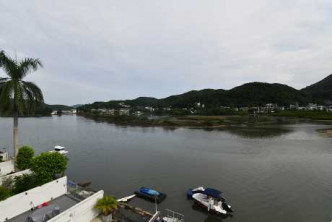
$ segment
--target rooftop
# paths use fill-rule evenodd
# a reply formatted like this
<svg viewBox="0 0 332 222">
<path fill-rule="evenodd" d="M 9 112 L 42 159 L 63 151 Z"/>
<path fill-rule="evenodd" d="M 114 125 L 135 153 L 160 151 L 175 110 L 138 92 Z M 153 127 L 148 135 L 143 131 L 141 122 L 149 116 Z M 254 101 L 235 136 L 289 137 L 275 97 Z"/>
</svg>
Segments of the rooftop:
<svg viewBox="0 0 332 222">
<path fill-rule="evenodd" d="M 68 209 L 80 202 L 78 199 L 69 194 L 65 194 L 49 202 L 50 205 L 56 205 L 60 207 L 60 213 L 63 212 Z M 34 211 L 27 211 L 7 221 L 10 222 L 18 222 L 27 221 L 28 216 Z"/>
</svg>

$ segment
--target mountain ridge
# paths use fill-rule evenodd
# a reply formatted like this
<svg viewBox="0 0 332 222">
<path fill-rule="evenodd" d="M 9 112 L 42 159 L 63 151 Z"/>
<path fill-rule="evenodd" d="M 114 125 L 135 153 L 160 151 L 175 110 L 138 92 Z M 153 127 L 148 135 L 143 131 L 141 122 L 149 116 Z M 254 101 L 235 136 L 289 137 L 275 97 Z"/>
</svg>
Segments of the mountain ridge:
<svg viewBox="0 0 332 222">
<path fill-rule="evenodd" d="M 242 106 L 263 105 L 269 103 L 275 103 L 284 106 L 297 103 L 302 104 L 306 104 L 312 102 L 318 102 L 325 103 L 328 99 L 332 100 L 332 74 L 322 80 L 309 86 L 299 90 L 285 84 L 276 83 L 254 82 L 246 83 L 228 90 L 220 89 L 211 89 L 193 90 L 177 95 L 173 95 L 159 99 L 152 97 L 140 97 L 130 100 L 111 100 L 107 102 L 97 102 L 90 104 L 86 104 L 81 107 L 82 109 L 95 108 L 114 108 L 119 106 L 119 103 L 122 103 L 133 106 L 171 107 L 183 108 L 196 106 L 203 103 L 206 107 L 227 106 L 237 107 Z"/>
</svg>

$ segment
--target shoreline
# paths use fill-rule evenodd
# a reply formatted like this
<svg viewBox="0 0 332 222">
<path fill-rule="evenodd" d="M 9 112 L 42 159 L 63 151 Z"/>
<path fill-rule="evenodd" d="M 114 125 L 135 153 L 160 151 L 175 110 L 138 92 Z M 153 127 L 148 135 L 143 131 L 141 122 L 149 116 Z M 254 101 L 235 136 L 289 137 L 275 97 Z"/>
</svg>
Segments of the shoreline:
<svg viewBox="0 0 332 222">
<path fill-rule="evenodd" d="M 116 116 L 102 115 L 87 113 L 79 113 L 78 115 L 86 118 L 91 119 L 98 121 L 106 122 L 121 126 L 144 127 L 153 127 L 176 128 L 184 127 L 185 128 L 214 129 L 222 129 L 242 127 L 260 127 L 277 125 L 286 124 L 293 124 L 301 122 L 311 122 L 332 125 L 332 120 L 319 120 L 315 119 L 303 118 L 288 117 L 268 115 L 260 116 L 246 115 L 242 116 L 238 115 L 228 116 L 199 116 L 195 115 L 189 116 L 170 116 L 157 118 L 153 118 L 132 116 Z"/>
</svg>

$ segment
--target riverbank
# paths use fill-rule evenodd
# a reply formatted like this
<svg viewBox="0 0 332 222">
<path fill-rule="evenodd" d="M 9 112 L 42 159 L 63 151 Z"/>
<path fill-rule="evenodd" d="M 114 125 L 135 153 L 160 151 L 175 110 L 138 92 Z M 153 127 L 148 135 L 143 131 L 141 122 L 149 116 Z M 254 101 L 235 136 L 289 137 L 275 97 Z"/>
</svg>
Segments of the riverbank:
<svg viewBox="0 0 332 222">
<path fill-rule="evenodd" d="M 195 115 L 185 116 L 163 116 L 151 117 L 143 116 L 139 117 L 135 116 L 117 115 L 104 115 L 88 113 L 79 113 L 81 116 L 99 121 L 103 121 L 111 123 L 118 125 L 129 126 L 152 127 L 171 127 L 175 128 L 179 127 L 202 128 L 215 128 L 220 129 L 234 127 L 256 126 L 260 126 L 282 124 L 290 124 L 295 123 L 299 121 L 299 119 L 279 116 L 265 115 L 243 115 L 221 116 L 199 116 Z"/>
</svg>

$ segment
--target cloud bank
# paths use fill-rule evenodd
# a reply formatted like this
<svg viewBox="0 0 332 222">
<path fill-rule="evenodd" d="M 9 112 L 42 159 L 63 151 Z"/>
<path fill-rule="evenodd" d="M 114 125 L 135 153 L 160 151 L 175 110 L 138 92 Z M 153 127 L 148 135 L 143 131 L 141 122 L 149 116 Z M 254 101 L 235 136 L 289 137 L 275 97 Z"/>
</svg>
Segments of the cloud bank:
<svg viewBox="0 0 332 222">
<path fill-rule="evenodd" d="M 160 98 L 194 89 L 213 88 L 222 88 L 227 89 L 251 81 L 276 82 L 290 85 L 296 88 L 301 88 L 319 80 L 331 73 L 332 65 L 332 2 L 328 0 L 296 0 L 292 1 L 246 0 L 139 0 L 104 0 L 94 1 L 70 0 L 44 1 L 40 0 L 30 1 L 0 1 L 0 48 L 6 51 L 13 56 L 17 53 L 18 58 L 26 57 L 38 57 L 44 62 L 44 68 L 30 76 L 29 80 L 36 82 L 42 88 L 47 103 L 75 104 L 114 99 L 129 99 L 141 96 L 152 96 Z"/>
</svg>

